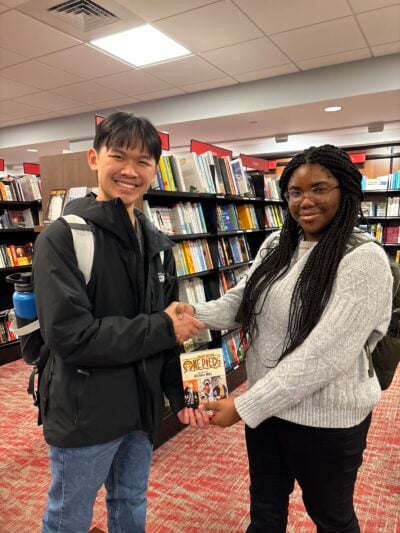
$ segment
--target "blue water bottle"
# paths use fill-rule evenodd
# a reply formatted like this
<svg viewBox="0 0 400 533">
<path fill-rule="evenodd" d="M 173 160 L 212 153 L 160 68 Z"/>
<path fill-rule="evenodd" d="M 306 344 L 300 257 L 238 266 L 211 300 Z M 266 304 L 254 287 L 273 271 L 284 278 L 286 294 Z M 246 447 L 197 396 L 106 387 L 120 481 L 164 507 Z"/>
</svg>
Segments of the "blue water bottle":
<svg viewBox="0 0 400 533">
<path fill-rule="evenodd" d="M 21 273 L 17 273 L 7 276 L 6 281 L 14 285 L 13 301 L 16 320 L 18 328 L 21 328 L 34 321 L 37 319 L 37 314 L 35 300 L 35 296 L 33 290 L 32 276 L 31 272 L 25 272 Z"/>
</svg>

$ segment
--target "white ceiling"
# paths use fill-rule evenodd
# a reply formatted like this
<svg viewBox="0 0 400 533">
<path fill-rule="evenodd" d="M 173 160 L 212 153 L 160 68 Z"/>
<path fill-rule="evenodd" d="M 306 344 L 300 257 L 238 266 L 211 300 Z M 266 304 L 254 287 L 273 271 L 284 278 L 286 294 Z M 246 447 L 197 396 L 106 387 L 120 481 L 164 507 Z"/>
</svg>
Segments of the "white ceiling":
<svg viewBox="0 0 400 533">
<path fill-rule="evenodd" d="M 115 22 L 87 32 L 48 13 L 47 9 L 62 2 L 50 0 L 0 0 L 0 157 L 11 154 L 13 160 L 21 155 L 15 151 L 7 152 L 7 132 L 16 126 L 35 123 L 45 128 L 51 119 L 130 106 L 162 99 L 169 105 L 180 97 L 212 89 L 244 86 L 250 82 L 350 62 L 354 62 L 400 52 L 400 0 L 222 0 L 218 1 L 190 0 L 93 0 L 99 5 L 120 16 Z M 271 136 L 275 134 L 327 130 L 383 121 L 390 122 L 400 121 L 400 85 L 392 91 L 375 89 L 360 95 L 347 98 L 345 103 L 350 113 L 333 115 L 322 112 L 319 104 L 285 105 L 280 108 L 251 111 L 250 101 L 233 113 L 197 120 L 158 122 L 170 131 L 172 147 L 185 145 L 193 137 L 215 142 Z M 192 51 L 192 56 L 161 64 L 136 69 L 88 46 L 88 40 L 148 22 Z"/>
</svg>

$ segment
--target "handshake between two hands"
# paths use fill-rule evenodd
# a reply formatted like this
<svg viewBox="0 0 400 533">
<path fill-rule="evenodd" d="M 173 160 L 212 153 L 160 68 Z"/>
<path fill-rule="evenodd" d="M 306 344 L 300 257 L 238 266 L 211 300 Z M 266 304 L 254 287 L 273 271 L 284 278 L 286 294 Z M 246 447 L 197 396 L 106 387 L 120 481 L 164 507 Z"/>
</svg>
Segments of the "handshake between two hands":
<svg viewBox="0 0 400 533">
<path fill-rule="evenodd" d="M 173 302 L 164 310 L 172 320 L 175 334 L 178 343 L 182 343 L 187 340 L 187 339 L 199 334 L 200 330 L 206 327 L 204 323 L 194 317 L 195 311 L 192 305 L 182 302 Z"/>
<path fill-rule="evenodd" d="M 202 404 L 196 409 L 186 407 L 177 413 L 179 420 L 184 424 L 189 424 L 195 427 L 207 427 L 211 424 L 223 427 L 227 427 L 239 421 L 240 417 L 237 412 L 234 403 L 233 398 L 229 397 L 228 398 Z M 206 327 L 204 323 L 194 317 L 195 313 L 195 309 L 192 305 L 182 302 L 173 302 L 164 310 L 172 320 L 177 342 L 182 343 L 189 338 L 199 334 L 200 330 Z"/>
</svg>

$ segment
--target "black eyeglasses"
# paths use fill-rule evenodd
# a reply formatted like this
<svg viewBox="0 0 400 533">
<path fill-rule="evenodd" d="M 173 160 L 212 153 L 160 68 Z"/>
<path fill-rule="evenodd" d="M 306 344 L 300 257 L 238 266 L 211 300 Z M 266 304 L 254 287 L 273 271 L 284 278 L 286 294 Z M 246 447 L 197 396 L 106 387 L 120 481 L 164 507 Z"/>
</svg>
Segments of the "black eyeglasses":
<svg viewBox="0 0 400 533">
<path fill-rule="evenodd" d="M 317 186 L 310 189 L 309 191 L 305 192 L 298 190 L 291 190 L 284 193 L 284 197 L 290 205 L 298 205 L 302 202 L 305 197 L 309 198 L 313 203 L 317 204 L 322 203 L 326 200 L 327 196 L 331 191 L 335 189 L 340 188 L 340 185 L 331 188 L 322 186 Z"/>
</svg>

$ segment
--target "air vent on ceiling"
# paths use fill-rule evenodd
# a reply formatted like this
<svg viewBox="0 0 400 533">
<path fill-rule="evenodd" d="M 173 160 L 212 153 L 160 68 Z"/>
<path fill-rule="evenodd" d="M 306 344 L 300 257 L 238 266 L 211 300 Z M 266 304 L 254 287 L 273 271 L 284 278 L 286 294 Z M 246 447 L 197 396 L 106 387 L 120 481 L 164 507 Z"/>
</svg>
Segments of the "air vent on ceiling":
<svg viewBox="0 0 400 533">
<path fill-rule="evenodd" d="M 90 0 L 67 0 L 48 9 L 51 14 L 55 16 L 60 17 L 72 24 L 82 31 L 87 32 L 115 22 L 118 18 L 116 15 L 101 6 Z"/>
</svg>

